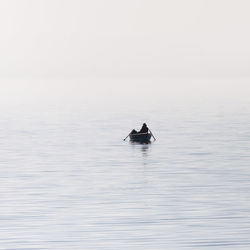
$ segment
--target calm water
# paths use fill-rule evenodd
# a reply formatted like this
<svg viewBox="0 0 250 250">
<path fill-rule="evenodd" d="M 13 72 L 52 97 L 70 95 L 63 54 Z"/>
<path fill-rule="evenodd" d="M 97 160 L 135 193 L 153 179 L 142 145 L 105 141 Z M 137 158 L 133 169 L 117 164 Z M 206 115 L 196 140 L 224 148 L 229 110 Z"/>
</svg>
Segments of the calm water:
<svg viewBox="0 0 250 250">
<path fill-rule="evenodd" d="M 208 108 L 204 106 L 191 108 L 184 106 L 163 107 L 159 110 L 146 108 L 139 113 L 124 109 L 113 109 L 91 112 L 63 104 L 51 107 L 46 106 L 37 110 L 24 106 L 15 106 L 7 112 L 7 108 L 1 113 L 0 129 L 0 249 L 172 249 L 250 249 L 250 167 L 250 119 L 249 115 L 250 105 L 246 104 L 230 108 L 218 104 Z M 133 144 L 122 140 L 132 128 L 138 129 L 145 120 L 158 140 L 148 145 Z"/>
</svg>

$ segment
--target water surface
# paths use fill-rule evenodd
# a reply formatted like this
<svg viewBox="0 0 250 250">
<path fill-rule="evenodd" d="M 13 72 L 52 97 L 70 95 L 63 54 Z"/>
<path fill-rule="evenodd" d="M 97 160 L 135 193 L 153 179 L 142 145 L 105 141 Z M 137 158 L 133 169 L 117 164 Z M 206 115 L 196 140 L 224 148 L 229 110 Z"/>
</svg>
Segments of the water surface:
<svg viewBox="0 0 250 250">
<path fill-rule="evenodd" d="M 44 100 L 43 106 L 15 105 L 2 110 L 0 124 L 0 249 L 198 249 L 250 249 L 250 228 L 249 205 L 250 176 L 249 163 L 250 142 L 249 117 L 250 106 L 246 103 L 230 107 L 217 102 L 210 106 L 162 105 L 160 109 L 153 106 L 134 109 L 117 108 L 88 110 L 83 104 L 62 102 L 53 104 Z M 146 121 L 157 139 L 150 144 L 142 145 L 123 140 L 133 127 L 137 129 Z"/>
</svg>

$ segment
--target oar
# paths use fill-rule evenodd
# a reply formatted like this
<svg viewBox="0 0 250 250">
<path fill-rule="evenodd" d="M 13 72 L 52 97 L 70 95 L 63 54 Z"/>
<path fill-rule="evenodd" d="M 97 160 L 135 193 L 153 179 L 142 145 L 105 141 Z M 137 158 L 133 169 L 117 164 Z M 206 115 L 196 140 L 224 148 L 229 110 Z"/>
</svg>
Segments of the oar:
<svg viewBox="0 0 250 250">
<path fill-rule="evenodd" d="M 156 139 L 150 129 L 149 130 L 154 139 L 155 141 Z"/>
<path fill-rule="evenodd" d="M 123 140 L 125 141 L 131 133 L 131 131 L 126 138 Z"/>
</svg>

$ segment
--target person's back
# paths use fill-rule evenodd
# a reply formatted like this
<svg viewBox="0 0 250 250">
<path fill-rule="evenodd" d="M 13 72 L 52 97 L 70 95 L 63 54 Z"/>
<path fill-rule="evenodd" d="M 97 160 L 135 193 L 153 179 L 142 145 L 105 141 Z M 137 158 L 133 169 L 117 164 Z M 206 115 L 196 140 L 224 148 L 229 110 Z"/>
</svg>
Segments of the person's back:
<svg viewBox="0 0 250 250">
<path fill-rule="evenodd" d="M 138 132 L 134 129 L 129 133 L 132 134 L 137 134 Z"/>
<path fill-rule="evenodd" d="M 148 129 L 149 130 L 146 124 L 147 123 L 144 123 L 140 131 L 138 132 L 141 133 L 148 133 Z"/>
</svg>

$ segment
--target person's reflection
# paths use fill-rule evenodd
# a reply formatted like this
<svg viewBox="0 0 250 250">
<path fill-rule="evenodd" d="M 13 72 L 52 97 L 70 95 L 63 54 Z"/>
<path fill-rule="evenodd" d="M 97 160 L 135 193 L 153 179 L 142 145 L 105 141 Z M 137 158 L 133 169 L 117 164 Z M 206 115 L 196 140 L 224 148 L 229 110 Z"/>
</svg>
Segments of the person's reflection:
<svg viewBox="0 0 250 250">
<path fill-rule="evenodd" d="M 144 157 L 147 157 L 148 155 L 149 144 L 142 144 L 141 146 L 141 150 Z"/>
<path fill-rule="evenodd" d="M 139 147 L 140 149 L 140 150 L 142 153 L 141 158 L 143 162 L 143 165 L 146 166 L 148 162 L 148 155 L 150 147 L 151 144 L 149 143 L 142 143 L 134 142 L 130 141 L 130 143 L 133 149 L 137 149 L 136 151 L 138 152 Z"/>
</svg>

